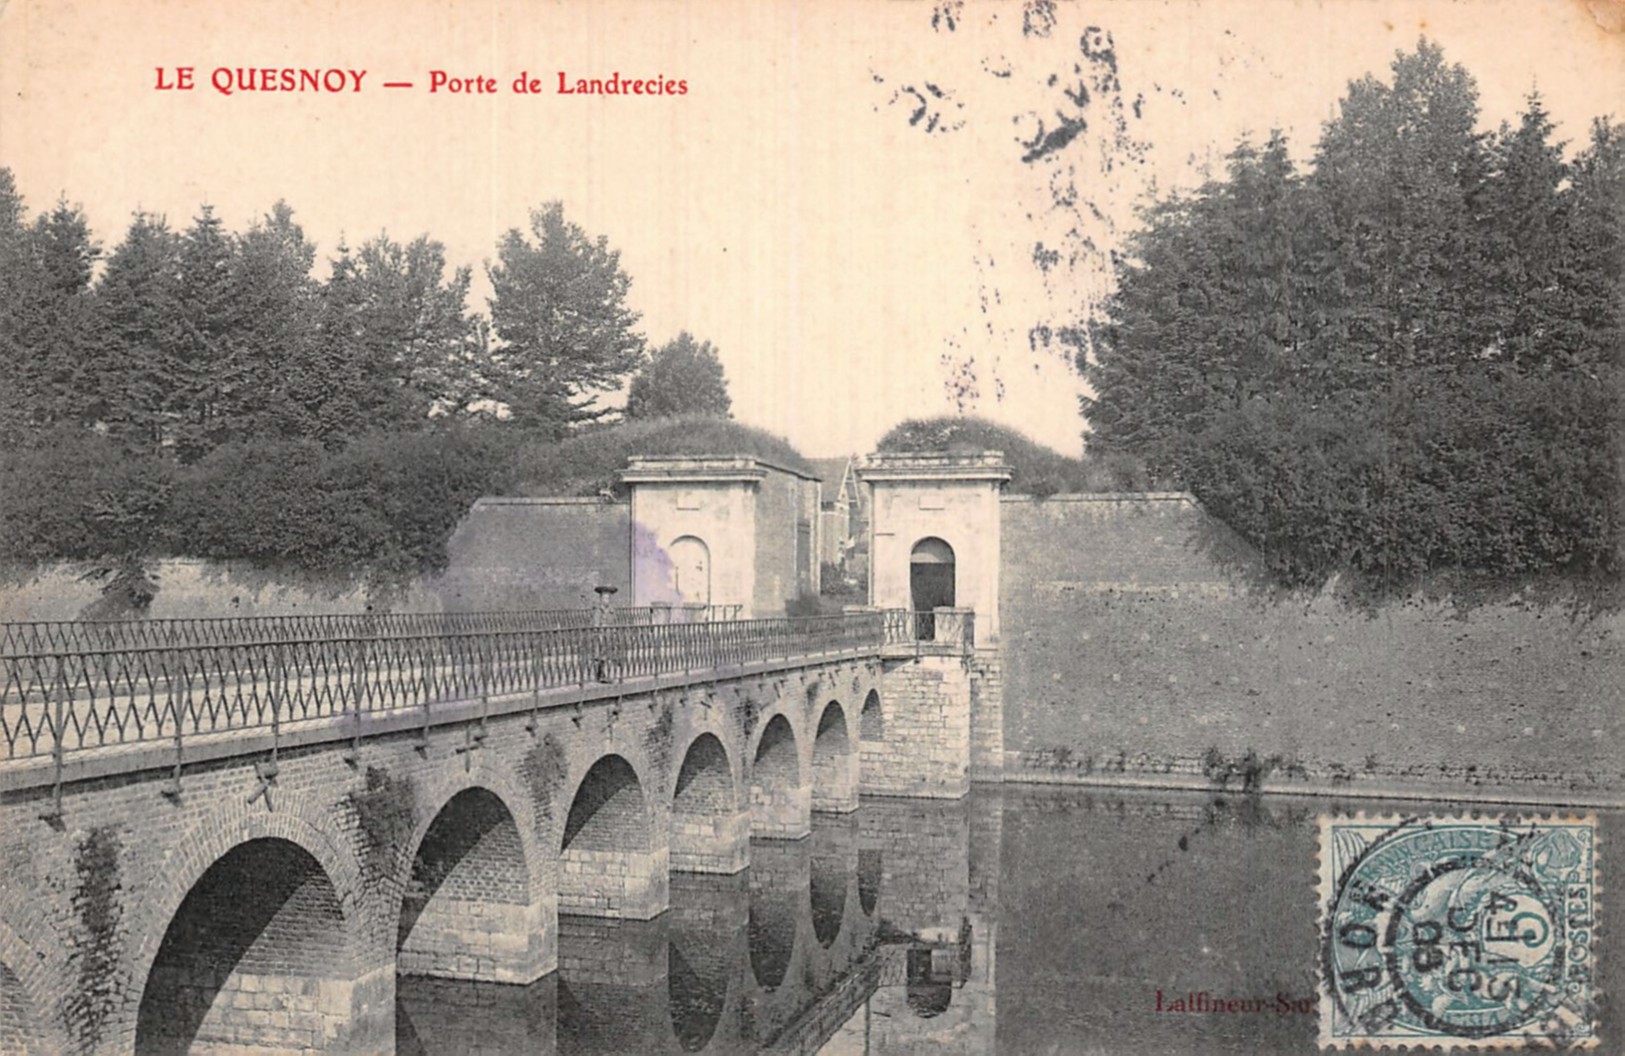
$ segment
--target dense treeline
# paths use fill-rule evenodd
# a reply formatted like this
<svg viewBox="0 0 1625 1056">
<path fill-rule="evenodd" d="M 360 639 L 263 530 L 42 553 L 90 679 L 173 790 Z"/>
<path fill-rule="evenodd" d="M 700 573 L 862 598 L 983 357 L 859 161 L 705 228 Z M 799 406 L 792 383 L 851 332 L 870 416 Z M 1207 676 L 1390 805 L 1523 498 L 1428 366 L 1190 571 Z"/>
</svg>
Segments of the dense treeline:
<svg viewBox="0 0 1625 1056">
<path fill-rule="evenodd" d="M 566 438 L 617 416 L 602 398 L 631 382 L 641 398 L 630 412 L 642 418 L 728 413 L 726 381 L 713 347 L 684 334 L 651 356 L 626 300 L 631 281 L 604 238 L 589 238 L 554 202 L 532 213 L 529 229 L 505 234 L 488 269 L 493 291 L 488 316 L 468 308 L 471 269 L 448 267 L 442 245 L 425 236 L 403 244 L 381 234 L 356 248 L 341 244 L 318 280 L 316 250 L 283 202 L 242 232 L 230 232 L 207 206 L 181 231 L 157 216 L 139 212 L 110 252 L 97 243 L 82 211 L 65 200 L 32 219 L 8 169 L 0 173 L 0 564 L 26 567 L 54 560 L 83 561 L 139 593 L 144 559 L 164 555 L 246 559 L 308 573 L 350 573 L 395 580 L 444 564 L 444 541 L 473 498 L 517 486 Z"/>
<path fill-rule="evenodd" d="M 1351 85 L 1338 116 L 1326 125 L 1306 171 L 1298 170 L 1281 135 L 1233 150 L 1225 177 L 1156 205 L 1124 264 L 1096 358 L 1084 367 L 1096 395 L 1085 403 L 1091 449 L 1135 453 L 1159 478 L 1190 488 L 1211 510 L 1259 546 L 1276 582 L 1313 587 L 1342 572 L 1386 595 L 1409 590 L 1437 572 L 1461 572 L 1509 581 L 1552 574 L 1616 581 L 1621 565 L 1621 390 L 1625 298 L 1625 126 L 1599 119 L 1571 160 L 1536 95 L 1515 123 L 1482 135 L 1473 79 L 1425 40 L 1415 52 L 1397 56 L 1390 84 L 1368 77 Z"/>
<path fill-rule="evenodd" d="M 160 555 L 247 561 L 269 571 L 330 578 L 339 587 L 360 579 L 385 588 L 445 566 L 447 539 L 474 500 L 485 494 L 593 497 L 619 489 L 618 475 L 630 455 L 745 453 L 805 471 L 810 467 L 785 441 L 756 429 L 706 414 L 587 426 L 561 442 L 536 442 L 518 431 L 462 426 L 411 432 L 375 432 L 334 450 L 301 438 L 225 443 L 194 463 L 182 463 L 161 454 L 123 451 L 112 438 L 86 429 L 60 428 L 44 444 L 11 452 L 0 463 L 0 561 L 25 568 L 58 561 L 78 562 L 139 608 L 142 593 L 152 590 L 146 559 Z"/>
<path fill-rule="evenodd" d="M 488 271 L 493 290 L 489 318 L 469 310 L 470 268 L 448 269 L 442 245 L 423 235 L 404 245 L 382 234 L 355 248 L 340 244 L 323 281 L 312 276 L 317 252 L 284 202 L 239 234 L 228 231 L 208 206 L 181 232 L 153 214 L 137 213 L 120 243 L 104 255 L 80 210 L 63 201 L 30 223 L 9 171 L 0 172 L 0 440 L 30 446 L 64 423 L 94 429 L 129 450 L 153 450 L 189 464 L 221 445 L 253 439 L 307 439 L 332 448 L 369 433 L 402 431 L 484 414 L 539 436 L 563 437 L 572 427 L 614 414 L 599 398 L 623 387 L 634 372 L 658 371 L 654 388 L 642 402 L 643 417 L 728 409 L 726 386 L 715 350 L 684 333 L 651 359 L 626 299 L 631 282 L 604 238 L 590 239 L 554 202 L 533 213 L 529 232 L 508 231 Z"/>
</svg>

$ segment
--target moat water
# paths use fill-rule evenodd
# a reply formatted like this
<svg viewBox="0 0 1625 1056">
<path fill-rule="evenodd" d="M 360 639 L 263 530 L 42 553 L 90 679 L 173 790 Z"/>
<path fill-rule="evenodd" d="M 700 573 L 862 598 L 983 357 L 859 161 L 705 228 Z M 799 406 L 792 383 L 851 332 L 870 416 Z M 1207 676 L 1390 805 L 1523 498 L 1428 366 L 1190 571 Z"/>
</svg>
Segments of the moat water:
<svg viewBox="0 0 1625 1056">
<path fill-rule="evenodd" d="M 815 815 L 813 835 L 800 841 L 754 841 L 751 869 L 734 877 L 673 874 L 669 911 L 652 921 L 617 923 L 568 916 L 560 921 L 559 970 L 530 987 L 399 980 L 396 1051 L 431 1056 L 555 1053 L 797 1053 L 1232 1054 L 1317 1052 L 1317 815 L 1361 809 L 1415 815 L 1476 809 L 1448 803 L 1391 804 L 1213 794 L 979 787 L 960 802 L 868 798 L 854 815 Z M 1625 936 L 1625 915 L 1606 891 L 1625 857 L 1625 814 L 1599 815 L 1600 922 L 1595 987 L 1601 1052 L 1623 1051 L 1618 1002 L 1609 998 L 1625 965 L 1613 936 Z"/>
</svg>

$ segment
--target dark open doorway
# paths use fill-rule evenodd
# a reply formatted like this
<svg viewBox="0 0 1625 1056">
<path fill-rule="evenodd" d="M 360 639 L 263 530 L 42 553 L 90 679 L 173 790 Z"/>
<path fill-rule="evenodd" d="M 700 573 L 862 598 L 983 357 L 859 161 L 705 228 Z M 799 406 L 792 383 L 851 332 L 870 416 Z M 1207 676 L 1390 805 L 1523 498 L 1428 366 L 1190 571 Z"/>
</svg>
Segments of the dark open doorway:
<svg viewBox="0 0 1625 1056">
<path fill-rule="evenodd" d="M 935 634 L 933 610 L 940 607 L 953 607 L 955 603 L 955 558 L 951 546 L 939 538 L 930 537 L 921 540 L 914 546 L 910 561 L 910 580 L 911 606 L 915 613 L 915 633 L 918 640 L 934 640 Z"/>
</svg>

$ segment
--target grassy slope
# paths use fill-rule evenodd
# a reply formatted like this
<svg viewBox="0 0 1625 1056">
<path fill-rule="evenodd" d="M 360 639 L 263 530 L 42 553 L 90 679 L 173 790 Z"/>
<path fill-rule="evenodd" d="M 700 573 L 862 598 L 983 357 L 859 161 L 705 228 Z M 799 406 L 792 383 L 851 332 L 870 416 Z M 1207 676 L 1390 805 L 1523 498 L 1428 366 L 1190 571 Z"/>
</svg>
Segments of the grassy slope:
<svg viewBox="0 0 1625 1056">
<path fill-rule="evenodd" d="M 879 452 L 1002 450 L 1013 474 L 1006 493 L 1045 496 L 1058 493 L 1081 493 L 1149 490 L 1149 483 L 1143 471 L 1130 460 L 1116 456 L 1086 459 L 1068 456 L 1036 442 L 1013 429 L 979 418 L 940 417 L 931 419 L 912 419 L 895 426 L 877 443 Z"/>
<path fill-rule="evenodd" d="M 616 478 L 632 455 L 751 455 L 779 466 L 810 473 L 808 462 L 787 441 L 762 430 L 725 419 L 700 416 L 680 417 L 629 422 L 593 429 L 557 444 L 530 446 L 516 453 L 514 494 L 550 497 L 593 496 L 605 489 L 620 491 Z"/>
</svg>

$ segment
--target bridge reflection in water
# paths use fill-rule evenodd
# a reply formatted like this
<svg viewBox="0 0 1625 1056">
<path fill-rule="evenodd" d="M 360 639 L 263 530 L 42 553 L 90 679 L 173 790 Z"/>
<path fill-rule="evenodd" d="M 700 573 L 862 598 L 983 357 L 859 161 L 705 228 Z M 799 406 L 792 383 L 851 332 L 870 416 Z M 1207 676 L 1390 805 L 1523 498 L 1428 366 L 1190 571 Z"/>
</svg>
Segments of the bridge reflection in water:
<svg viewBox="0 0 1625 1056">
<path fill-rule="evenodd" d="M 650 921 L 560 916 L 558 971 L 525 988 L 400 976 L 397 991 L 397 1051 L 404 1056 L 489 1056 L 525 1053 L 685 1053 L 816 1052 L 883 987 L 894 986 L 927 1017 L 941 1013 L 978 968 L 975 950 L 987 943 L 971 921 L 988 909 L 972 893 L 969 818 L 973 802 L 869 799 L 853 814 L 815 814 L 811 835 L 801 840 L 752 840 L 749 870 L 733 875 L 672 873 L 669 910 Z"/>
<path fill-rule="evenodd" d="M 669 911 L 646 923 L 562 917 L 559 971 L 525 988 L 400 978 L 396 1032 L 400 1054 L 471 1056 L 531 1053 L 877 1053 L 932 1056 L 985 1053 L 1315 1054 L 1316 1018 L 1302 1003 L 1316 994 L 1316 817 L 1323 811 L 1441 813 L 1474 808 L 1457 805 L 1161 793 L 979 787 L 962 801 L 867 799 L 853 815 L 815 815 L 812 836 L 798 841 L 752 841 L 750 871 L 732 876 L 673 874 Z M 1187 994 L 1292 1001 L 1290 1011 L 1253 1015 L 1179 1015 L 1157 1010 L 1158 991 L 1166 1004 Z M 1625 862 L 1625 815 L 1600 813 L 1601 875 L 1614 875 Z M 1599 1051 L 1622 1051 L 1621 1015 L 1603 1003 Z M 1625 934 L 1621 900 L 1602 900 L 1601 934 Z M 1617 945 L 1599 945 L 1598 982 L 1616 978 L 1622 963 Z"/>
</svg>

